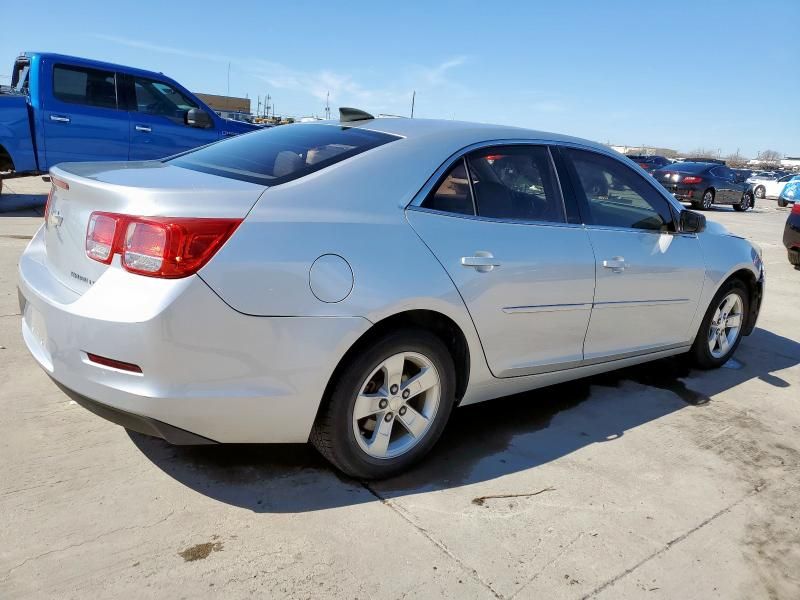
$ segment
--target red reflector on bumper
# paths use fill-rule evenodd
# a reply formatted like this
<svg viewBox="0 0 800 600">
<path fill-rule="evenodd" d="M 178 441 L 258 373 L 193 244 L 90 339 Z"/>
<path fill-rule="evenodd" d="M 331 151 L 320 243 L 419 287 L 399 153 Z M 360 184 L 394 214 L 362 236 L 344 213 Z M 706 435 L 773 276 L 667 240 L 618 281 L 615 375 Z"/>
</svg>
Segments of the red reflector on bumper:
<svg viewBox="0 0 800 600">
<path fill-rule="evenodd" d="M 136 373 L 142 373 L 141 368 L 137 365 L 104 357 L 90 353 L 86 353 L 90 361 L 100 365 Z"/>
</svg>

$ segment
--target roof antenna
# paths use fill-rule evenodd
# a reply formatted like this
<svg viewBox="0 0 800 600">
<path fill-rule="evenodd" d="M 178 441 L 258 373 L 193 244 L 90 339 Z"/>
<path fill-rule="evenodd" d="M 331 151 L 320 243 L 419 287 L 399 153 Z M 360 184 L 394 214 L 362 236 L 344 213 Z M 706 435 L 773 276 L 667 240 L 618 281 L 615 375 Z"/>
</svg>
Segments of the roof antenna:
<svg viewBox="0 0 800 600">
<path fill-rule="evenodd" d="M 339 107 L 340 118 L 340 122 L 350 122 L 374 119 L 374 116 L 364 111 L 355 108 L 345 107 Z"/>
</svg>

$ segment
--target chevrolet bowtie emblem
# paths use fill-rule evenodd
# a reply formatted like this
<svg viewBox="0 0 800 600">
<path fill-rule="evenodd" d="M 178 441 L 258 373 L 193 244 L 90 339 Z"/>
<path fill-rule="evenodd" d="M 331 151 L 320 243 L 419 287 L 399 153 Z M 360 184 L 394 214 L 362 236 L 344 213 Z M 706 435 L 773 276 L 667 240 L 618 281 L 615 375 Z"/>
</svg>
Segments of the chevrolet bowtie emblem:
<svg viewBox="0 0 800 600">
<path fill-rule="evenodd" d="M 48 218 L 48 224 L 53 227 L 58 227 L 62 224 L 63 220 L 63 216 L 55 213 L 51 213 Z"/>
</svg>

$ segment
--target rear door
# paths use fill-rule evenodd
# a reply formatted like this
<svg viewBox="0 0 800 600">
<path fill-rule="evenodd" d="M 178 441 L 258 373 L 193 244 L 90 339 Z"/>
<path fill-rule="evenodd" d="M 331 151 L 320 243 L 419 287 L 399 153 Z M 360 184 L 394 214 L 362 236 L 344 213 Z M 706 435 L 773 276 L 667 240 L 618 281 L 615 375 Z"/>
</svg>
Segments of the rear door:
<svg viewBox="0 0 800 600">
<path fill-rule="evenodd" d="M 146 160 L 162 158 L 219 140 L 220 131 L 212 125 L 206 128 L 190 126 L 186 122 L 186 112 L 192 108 L 199 108 L 196 102 L 171 83 L 143 77 L 127 75 L 125 79 L 126 93 L 130 110 L 130 135 L 131 141 L 130 160 Z"/>
<path fill-rule="evenodd" d="M 549 150 L 546 146 L 519 145 L 490 147 L 473 152 L 455 161 L 419 205 L 409 207 L 407 219 L 445 268 L 461 294 L 478 331 L 490 369 L 498 377 L 525 375 L 572 366 L 580 362 L 594 291 L 594 257 L 587 233 L 580 224 L 568 221 Z"/>
<path fill-rule="evenodd" d="M 691 338 L 690 325 L 697 308 L 705 274 L 702 252 L 696 235 L 678 233 L 670 205 L 651 183 L 621 161 L 608 155 L 587 150 L 563 149 L 562 154 L 568 161 L 573 185 L 596 257 L 596 286 L 593 308 L 584 346 L 585 361 L 600 360 L 681 345 Z"/>
<path fill-rule="evenodd" d="M 44 133 L 47 165 L 41 167 L 49 167 L 61 162 L 124 160 L 128 159 L 129 141 L 129 130 L 128 113 L 120 107 L 117 76 L 114 71 L 57 63 L 49 70 L 45 65 L 42 85 Z"/>
</svg>

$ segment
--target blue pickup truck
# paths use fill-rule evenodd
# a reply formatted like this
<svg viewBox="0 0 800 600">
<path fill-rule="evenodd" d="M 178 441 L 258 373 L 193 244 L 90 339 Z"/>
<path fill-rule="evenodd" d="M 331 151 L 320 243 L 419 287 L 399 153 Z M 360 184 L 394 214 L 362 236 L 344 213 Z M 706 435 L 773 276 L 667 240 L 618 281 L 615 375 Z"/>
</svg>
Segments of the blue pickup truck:
<svg viewBox="0 0 800 600">
<path fill-rule="evenodd" d="M 17 57 L 13 68 L 11 84 L 0 89 L 0 191 L 3 178 L 43 173 L 59 162 L 156 159 L 171 155 L 230 136 L 258 129 L 258 125 L 224 119 L 175 81 L 162 74 L 108 63 L 50 53 L 30 52 Z"/>
</svg>

